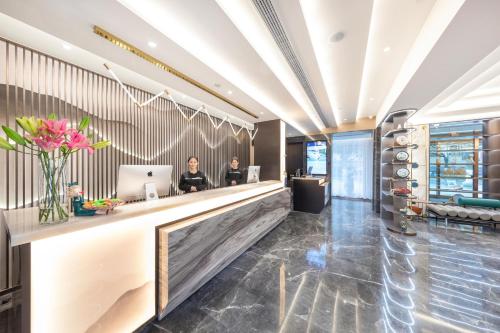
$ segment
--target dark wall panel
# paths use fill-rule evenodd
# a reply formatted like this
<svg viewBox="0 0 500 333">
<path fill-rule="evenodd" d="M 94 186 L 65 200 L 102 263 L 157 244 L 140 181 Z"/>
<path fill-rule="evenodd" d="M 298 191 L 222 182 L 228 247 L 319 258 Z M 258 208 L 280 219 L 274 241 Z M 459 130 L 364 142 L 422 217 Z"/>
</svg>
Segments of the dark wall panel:
<svg viewBox="0 0 500 333">
<path fill-rule="evenodd" d="M 298 169 L 304 169 L 303 143 L 304 142 L 287 142 L 286 147 L 286 170 L 288 174 L 293 174 Z"/>
<path fill-rule="evenodd" d="M 280 170 L 280 120 L 273 120 L 258 123 L 258 133 L 254 141 L 254 163 L 261 166 L 260 175 L 260 180 L 277 180 L 281 179 Z"/>
</svg>

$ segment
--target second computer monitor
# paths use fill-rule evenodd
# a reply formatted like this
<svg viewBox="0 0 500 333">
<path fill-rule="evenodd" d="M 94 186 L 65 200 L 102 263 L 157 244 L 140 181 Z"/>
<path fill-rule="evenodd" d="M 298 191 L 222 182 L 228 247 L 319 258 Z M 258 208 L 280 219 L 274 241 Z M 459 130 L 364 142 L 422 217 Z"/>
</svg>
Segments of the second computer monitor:
<svg viewBox="0 0 500 333">
<path fill-rule="evenodd" d="M 249 166 L 248 169 L 247 179 L 247 183 L 258 183 L 259 181 L 260 170 L 260 166 Z"/>
<path fill-rule="evenodd" d="M 158 196 L 165 196 L 169 194 L 171 182 L 172 165 L 120 165 L 118 178 L 117 193 L 117 198 L 127 201 L 133 201 L 146 199 L 146 184 L 154 184 L 154 186 L 147 186 L 150 188 L 155 186 Z"/>
</svg>

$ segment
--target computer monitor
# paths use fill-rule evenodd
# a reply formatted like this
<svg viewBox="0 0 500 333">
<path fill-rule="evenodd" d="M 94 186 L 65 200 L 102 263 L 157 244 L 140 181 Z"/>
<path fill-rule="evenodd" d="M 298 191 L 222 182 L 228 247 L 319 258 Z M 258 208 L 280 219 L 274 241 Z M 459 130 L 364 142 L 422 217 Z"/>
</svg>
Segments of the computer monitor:
<svg viewBox="0 0 500 333">
<path fill-rule="evenodd" d="M 259 181 L 260 170 L 260 166 L 249 166 L 248 168 L 247 179 L 247 183 L 258 183 Z"/>
<path fill-rule="evenodd" d="M 118 178 L 117 191 L 117 198 L 127 201 L 133 201 L 147 199 L 153 199 L 159 196 L 164 196 L 169 194 L 170 187 L 171 183 L 172 165 L 120 165 Z M 148 197 L 146 197 L 146 187 L 148 190 Z M 156 187 L 156 196 L 154 190 Z"/>
</svg>

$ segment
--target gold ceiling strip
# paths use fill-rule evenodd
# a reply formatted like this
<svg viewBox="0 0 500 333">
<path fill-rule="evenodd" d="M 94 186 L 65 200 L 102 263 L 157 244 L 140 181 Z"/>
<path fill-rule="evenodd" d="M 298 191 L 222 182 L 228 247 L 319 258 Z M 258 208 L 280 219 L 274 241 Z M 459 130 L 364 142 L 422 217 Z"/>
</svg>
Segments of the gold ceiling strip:
<svg viewBox="0 0 500 333">
<path fill-rule="evenodd" d="M 190 77 L 168 65 L 156 58 L 148 54 L 118 37 L 112 34 L 98 26 L 94 25 L 93 32 L 100 36 L 123 49 L 128 51 L 145 60 L 151 63 L 157 67 L 182 79 L 202 90 L 220 99 L 243 112 L 256 119 L 260 118 L 251 112 L 222 95 Z"/>
</svg>

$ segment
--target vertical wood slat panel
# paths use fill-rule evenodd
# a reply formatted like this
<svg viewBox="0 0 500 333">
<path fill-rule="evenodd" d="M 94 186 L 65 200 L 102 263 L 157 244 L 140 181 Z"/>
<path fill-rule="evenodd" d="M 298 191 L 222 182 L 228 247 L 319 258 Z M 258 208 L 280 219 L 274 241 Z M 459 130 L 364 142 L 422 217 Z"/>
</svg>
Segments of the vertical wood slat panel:
<svg viewBox="0 0 500 333">
<path fill-rule="evenodd" d="M 86 133 L 93 133 L 93 142 L 103 139 L 111 140 L 113 145 L 90 156 L 85 152 L 75 153 L 69 161 L 67 177 L 68 181 L 76 181 L 81 185 L 87 200 L 115 195 L 118 178 L 118 169 L 120 164 L 173 164 L 171 195 L 180 194 L 177 185 L 182 172 L 187 170 L 187 157 L 194 154 L 200 158 L 200 170 L 204 171 L 211 182 L 209 188 L 223 185 L 224 170 L 233 156 L 240 156 L 241 168 L 247 168 L 249 161 L 249 138 L 244 130 L 235 138 L 227 122 L 216 131 L 205 113 L 199 113 L 192 121 L 187 121 L 177 110 L 171 101 L 162 97 L 142 108 L 136 106 L 114 80 L 0 38 L 0 64 L 6 68 L 0 68 L 1 95 L 5 100 L 0 102 L 0 119 L 3 124 L 16 128 L 15 118 L 24 115 L 46 118 L 51 112 L 68 119 L 68 123 L 75 127 L 85 115 L 91 116 L 91 124 Z M 38 162 L 36 156 L 29 155 L 23 156 L 13 152 L 1 151 L 0 156 L 0 194 L 0 209 L 27 207 L 36 204 L 38 193 Z M 138 101 L 144 101 L 151 98 L 152 94 L 136 88 L 127 86 Z M 197 111 L 184 106 L 179 105 L 188 117 Z M 218 124 L 223 119 L 216 119 Z"/>
<path fill-rule="evenodd" d="M 6 97 L 5 122 L 9 127 L 10 99 L 10 58 L 10 43 L 6 43 L 6 51 L 5 55 L 6 59 L 5 61 L 6 65 L 5 74 L 6 72 L 6 80 L 5 84 L 6 88 Z M 5 180 L 6 188 L 5 194 L 6 200 L 6 206 L 10 208 L 10 156 L 12 152 L 8 151 L 6 153 L 6 182 Z"/>
</svg>

